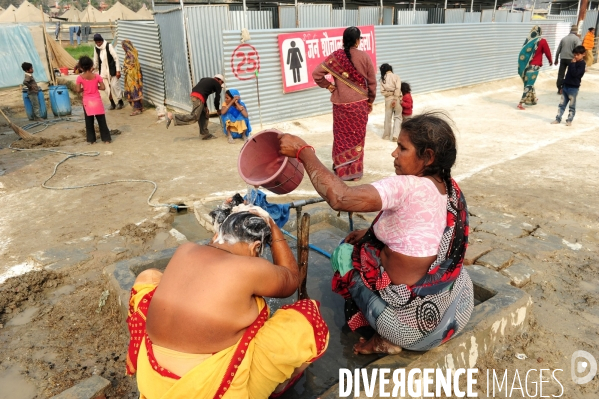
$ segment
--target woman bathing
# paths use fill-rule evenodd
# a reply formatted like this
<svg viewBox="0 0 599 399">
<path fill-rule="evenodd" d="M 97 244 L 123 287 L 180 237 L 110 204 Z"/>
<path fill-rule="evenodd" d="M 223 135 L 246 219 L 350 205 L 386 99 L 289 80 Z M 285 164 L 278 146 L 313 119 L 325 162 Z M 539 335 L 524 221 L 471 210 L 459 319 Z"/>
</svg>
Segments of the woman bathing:
<svg viewBox="0 0 599 399">
<path fill-rule="evenodd" d="M 243 138 L 244 142 L 247 141 L 252 130 L 250 125 L 248 112 L 245 103 L 241 101 L 239 91 L 232 88 L 225 91 L 225 101 L 221 109 L 221 118 L 223 125 L 224 134 L 228 137 L 228 143 L 233 144 L 235 138 Z"/>
<path fill-rule="evenodd" d="M 333 167 L 335 174 L 343 180 L 359 180 L 363 174 L 363 164 L 366 129 L 369 114 L 376 95 L 376 80 L 375 71 L 370 56 L 365 52 L 358 49 L 361 38 L 361 31 L 356 27 L 348 27 L 343 34 L 343 48 L 334 52 L 312 72 L 314 80 L 320 87 L 327 88 L 331 93 L 331 101 L 333 105 Z M 325 77 L 328 73 L 332 76 L 335 83 L 331 84 Z"/>
<path fill-rule="evenodd" d="M 354 347 L 356 353 L 397 353 L 403 348 L 414 350 L 428 350 L 445 342 L 464 328 L 473 310 L 473 286 L 468 274 L 462 267 L 468 240 L 468 222 L 466 201 L 458 185 L 451 177 L 451 170 L 456 158 L 456 141 L 452 129 L 440 113 L 424 113 L 403 122 L 396 150 L 392 153 L 396 175 L 373 183 L 350 187 L 326 168 L 307 144 L 299 137 L 287 134 L 280 136 L 281 154 L 290 157 L 298 157 L 303 164 L 316 191 L 337 211 L 380 212 L 369 229 L 351 232 L 335 251 L 331 259 L 334 271 L 333 290 L 346 298 L 345 309 L 346 321 L 350 328 L 364 336 Z"/>
</svg>

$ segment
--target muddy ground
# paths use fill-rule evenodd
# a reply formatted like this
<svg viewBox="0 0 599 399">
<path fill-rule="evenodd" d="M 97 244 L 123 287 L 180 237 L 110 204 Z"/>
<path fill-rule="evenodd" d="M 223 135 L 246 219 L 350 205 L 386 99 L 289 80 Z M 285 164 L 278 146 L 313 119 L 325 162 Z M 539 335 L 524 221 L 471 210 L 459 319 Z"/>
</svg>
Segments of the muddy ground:
<svg viewBox="0 0 599 399">
<path fill-rule="evenodd" d="M 164 207 L 149 207 L 146 201 L 153 188 L 152 184 L 128 182 L 73 190 L 51 190 L 40 187 L 66 155 L 37 150 L 40 146 L 26 145 L 35 151 L 16 151 L 6 148 L 18 138 L 0 121 L 0 292 L 0 398 L 45 398 L 60 392 L 92 374 L 99 374 L 112 382 L 107 398 L 135 397 L 135 382 L 124 376 L 127 336 L 124 323 L 117 313 L 116 299 L 109 295 L 103 306 L 98 306 L 108 285 L 102 269 L 115 261 L 178 245 L 170 231 L 174 216 Z M 585 75 L 577 103 L 578 111 L 572 127 L 549 125 L 555 115 L 559 98 L 554 87 L 555 72 L 542 73 L 536 85 L 541 102 L 523 112 L 514 109 L 521 94 L 521 82 L 516 78 L 437 93 L 414 96 L 415 112 L 431 109 L 445 109 L 455 121 L 459 143 L 458 158 L 453 174 L 460 182 L 470 206 L 525 221 L 539 230 L 564 240 L 571 245 L 542 255 L 522 247 L 517 255 L 537 272 L 523 289 L 533 297 L 534 309 L 528 333 L 505 341 L 494 356 L 479 359 L 477 365 L 481 370 L 480 393 L 485 392 L 484 370 L 488 368 L 526 371 L 532 368 L 564 369 L 558 376 L 566 388 L 565 398 L 594 398 L 599 390 L 598 377 L 586 385 L 574 385 L 570 379 L 570 355 L 576 350 L 585 350 L 599 359 L 599 265 L 597 251 L 599 243 L 599 171 L 597 164 L 599 145 L 599 71 L 596 66 Z M 140 116 L 129 117 L 130 108 L 107 112 L 108 126 L 123 133 L 113 137 L 113 144 L 85 145 L 81 107 L 75 104 L 72 121 L 53 124 L 35 136 L 45 143 L 59 144 L 58 150 L 70 153 L 96 151 L 98 156 L 78 156 L 63 163 L 48 185 L 55 187 L 77 186 L 123 179 L 153 180 L 159 186 L 151 204 L 187 203 L 208 196 L 232 193 L 247 189 L 237 173 L 237 155 L 242 143 L 228 144 L 214 118 L 209 128 L 219 139 L 199 141 L 197 126 L 163 128 L 152 108 Z M 378 104 L 370 118 L 367 134 L 364 183 L 371 182 L 394 173 L 390 155 L 395 144 L 381 140 L 384 109 Z M 332 146 L 330 114 L 267 126 L 300 135 L 317 148 L 317 154 L 328 165 Z M 18 99 L 4 102 L 18 125 L 28 124 Z M 471 241 L 501 245 L 502 237 L 474 230 Z M 301 194 L 314 193 L 306 178 L 297 191 Z M 545 394 L 560 394 L 555 383 Z M 526 360 L 518 360 L 515 354 L 526 354 Z"/>
</svg>

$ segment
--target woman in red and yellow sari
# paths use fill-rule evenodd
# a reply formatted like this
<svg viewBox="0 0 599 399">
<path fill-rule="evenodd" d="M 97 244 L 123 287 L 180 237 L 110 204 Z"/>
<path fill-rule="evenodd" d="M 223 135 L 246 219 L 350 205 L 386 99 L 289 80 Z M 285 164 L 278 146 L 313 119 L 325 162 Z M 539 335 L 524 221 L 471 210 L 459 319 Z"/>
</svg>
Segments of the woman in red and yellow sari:
<svg viewBox="0 0 599 399">
<path fill-rule="evenodd" d="M 334 136 L 333 151 L 333 167 L 335 174 L 343 180 L 359 180 L 363 174 L 363 164 L 366 129 L 369 114 L 376 95 L 376 73 L 370 57 L 367 53 L 358 49 L 361 38 L 361 31 L 356 27 L 350 27 L 344 30 L 343 39 L 343 48 L 334 52 L 312 72 L 313 79 L 320 87 L 327 88 L 331 93 L 331 101 L 333 105 L 333 132 Z M 335 83 L 331 83 L 324 76 L 331 75 Z"/>
</svg>

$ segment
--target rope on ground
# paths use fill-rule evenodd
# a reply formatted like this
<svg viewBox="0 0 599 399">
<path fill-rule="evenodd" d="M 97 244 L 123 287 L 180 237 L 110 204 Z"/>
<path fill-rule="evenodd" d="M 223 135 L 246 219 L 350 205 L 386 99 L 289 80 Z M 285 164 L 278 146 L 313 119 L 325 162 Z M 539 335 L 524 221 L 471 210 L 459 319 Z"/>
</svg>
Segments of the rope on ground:
<svg viewBox="0 0 599 399">
<path fill-rule="evenodd" d="M 157 189 L 157 185 L 154 181 L 143 179 L 122 179 L 106 182 L 75 186 L 59 187 L 50 186 L 46 184 L 55 176 L 60 165 L 70 159 L 81 156 L 94 157 L 99 156 L 100 152 L 96 151 L 92 152 L 76 152 L 72 153 L 60 150 L 41 148 L 43 149 L 23 149 L 13 148 L 11 144 L 8 148 L 18 151 L 45 151 L 54 153 L 67 155 L 68 156 L 55 165 L 52 175 L 43 182 L 41 186 L 46 189 L 57 190 L 67 190 L 101 186 L 118 183 L 127 183 L 131 182 L 138 183 L 148 183 L 153 185 L 154 187 L 151 193 L 147 199 L 147 204 L 152 207 L 166 207 L 176 209 L 182 209 L 189 208 L 188 206 L 172 204 L 153 204 L 150 202 Z"/>
</svg>

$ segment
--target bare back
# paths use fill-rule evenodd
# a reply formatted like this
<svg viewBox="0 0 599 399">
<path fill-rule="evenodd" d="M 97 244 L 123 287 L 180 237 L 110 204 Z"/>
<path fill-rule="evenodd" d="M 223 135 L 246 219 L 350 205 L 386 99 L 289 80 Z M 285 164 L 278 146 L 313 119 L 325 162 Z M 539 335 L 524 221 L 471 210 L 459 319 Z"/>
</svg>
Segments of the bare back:
<svg viewBox="0 0 599 399">
<path fill-rule="evenodd" d="M 147 320 L 147 330 L 150 337 L 155 344 L 174 350 L 189 353 L 213 353 L 231 346 L 239 340 L 248 326 L 257 318 L 259 312 L 252 285 L 252 277 L 246 275 L 255 263 L 266 262 L 264 259 L 233 255 L 217 248 L 192 244 L 187 244 L 179 248 L 167 266 L 149 308 Z"/>
</svg>

